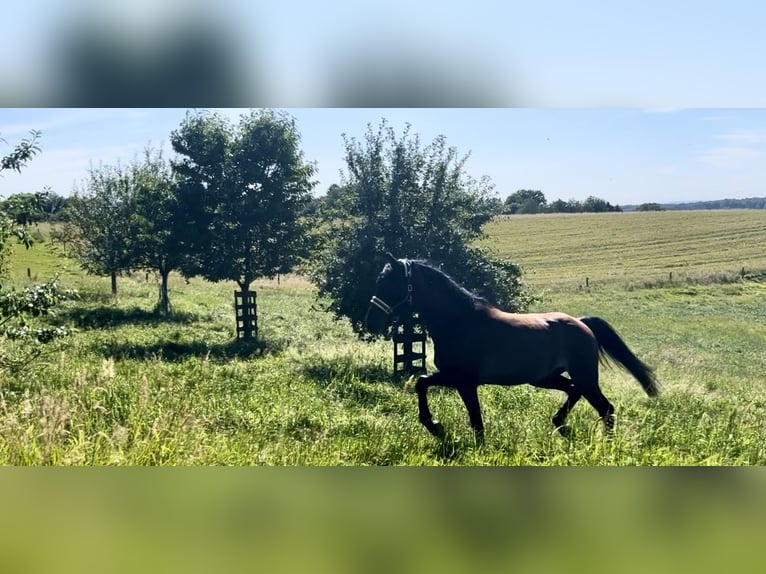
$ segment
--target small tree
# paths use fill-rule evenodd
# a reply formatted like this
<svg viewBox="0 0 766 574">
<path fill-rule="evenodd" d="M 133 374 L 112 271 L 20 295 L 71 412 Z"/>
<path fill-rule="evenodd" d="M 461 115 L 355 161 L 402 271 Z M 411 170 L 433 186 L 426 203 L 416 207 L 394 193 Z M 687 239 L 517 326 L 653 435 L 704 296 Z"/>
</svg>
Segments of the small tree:
<svg viewBox="0 0 766 574">
<path fill-rule="evenodd" d="M 51 328 L 35 324 L 34 318 L 52 314 L 56 306 L 63 300 L 77 296 L 73 291 L 61 291 L 54 280 L 45 284 L 28 286 L 20 292 L 4 289 L 0 283 L 0 372 L 13 368 L 24 366 L 41 353 L 41 346 L 69 333 L 64 327 Z M 20 222 L 0 209 L 0 281 L 7 277 L 7 257 L 11 240 L 15 238 L 29 250 L 32 243 L 31 238 L 27 231 L 25 222 Z M 6 155 L 0 158 L 0 172 L 7 170 L 19 171 L 41 150 L 38 144 L 40 133 L 34 130 L 28 139 L 23 140 Z M 15 341 L 21 346 L 15 353 L 9 352 L 6 343 L 9 339 Z"/>
<path fill-rule="evenodd" d="M 29 137 L 24 139 L 18 144 L 8 153 L 4 156 L 0 158 L 0 172 L 8 170 L 12 170 L 20 173 L 22 167 L 24 167 L 33 157 L 39 153 L 41 149 L 39 144 L 41 132 L 36 130 L 32 130 Z M 5 139 L 0 136 L 0 142 L 7 143 Z"/>
<path fill-rule="evenodd" d="M 73 254 L 87 272 L 96 275 L 108 275 L 111 279 L 111 294 L 117 294 L 117 274 L 133 265 L 131 249 L 131 230 L 130 225 L 132 210 L 131 199 L 132 189 L 129 171 L 119 166 L 106 166 L 102 165 L 97 168 L 91 166 L 87 178 L 69 201 L 67 221 L 64 226 L 63 234 Z"/>
<path fill-rule="evenodd" d="M 661 204 L 654 202 L 649 202 L 647 203 L 643 203 L 639 205 L 636 209 L 638 211 L 664 211 L 665 209 Z"/>
<path fill-rule="evenodd" d="M 376 132 L 369 125 L 364 142 L 345 138 L 348 173 L 338 212 L 328 214 L 324 225 L 324 246 L 311 273 L 320 295 L 330 297 L 329 308 L 339 317 L 347 317 L 358 332 L 363 332 L 363 322 L 376 277 L 385 262 L 385 251 L 412 258 L 424 258 L 443 265 L 457 281 L 506 309 L 522 309 L 529 299 L 521 281 L 521 269 L 512 263 L 495 260 L 484 250 L 471 244 L 483 235 L 482 227 L 497 211 L 498 204 L 491 182 L 486 178 L 476 180 L 465 173 L 466 156 L 459 156 L 455 148 L 446 146 L 446 138 L 440 136 L 427 146 L 422 146 L 417 135 L 411 135 L 409 126 L 399 138 L 384 120 Z"/>
<path fill-rule="evenodd" d="M 0 279 L 4 278 L 7 272 L 7 264 L 9 252 L 11 248 L 11 239 L 14 238 L 29 248 L 32 242 L 32 238 L 27 231 L 25 222 L 19 222 L 9 214 L 3 204 L 3 209 L 0 209 Z M 24 139 L 4 156 L 0 157 L 0 178 L 3 171 L 10 170 L 18 172 L 36 155 L 40 152 L 40 132 L 33 130 L 28 138 Z M 7 143 L 5 139 L 0 136 L 0 142 Z"/>
<path fill-rule="evenodd" d="M 540 213 L 546 210 L 547 202 L 544 194 L 539 190 L 535 190 L 521 189 L 508 196 L 503 203 L 502 213 L 507 214 L 529 214 Z"/>
<path fill-rule="evenodd" d="M 614 206 L 609 202 L 601 198 L 590 196 L 583 202 L 583 211 L 596 213 L 609 212 L 620 212 L 623 210 L 618 206 Z"/>
<path fill-rule="evenodd" d="M 133 266 L 156 270 L 160 277 L 160 283 L 157 310 L 160 314 L 167 315 L 171 309 L 168 291 L 168 280 L 170 272 L 180 268 L 183 258 L 183 253 L 179 238 L 180 234 L 176 189 L 170 164 L 163 158 L 161 150 L 156 151 L 147 146 L 142 160 L 136 160 L 130 167 L 131 205 L 131 223 L 130 261 Z"/>
<path fill-rule="evenodd" d="M 178 201 L 180 216 L 186 230 L 181 239 L 188 255 L 181 268 L 185 275 L 200 275 L 211 281 L 232 280 L 237 282 L 245 297 L 249 297 L 251 282 L 260 277 L 271 277 L 289 271 L 306 250 L 307 223 L 299 215 L 309 202 L 314 166 L 304 161 L 300 147 L 300 137 L 293 119 L 286 114 L 263 109 L 242 115 L 236 127 L 216 113 L 189 113 L 179 128 L 170 135 L 173 148 L 182 157 L 172 165 L 178 177 Z M 252 335 L 245 330 L 246 338 Z"/>
</svg>

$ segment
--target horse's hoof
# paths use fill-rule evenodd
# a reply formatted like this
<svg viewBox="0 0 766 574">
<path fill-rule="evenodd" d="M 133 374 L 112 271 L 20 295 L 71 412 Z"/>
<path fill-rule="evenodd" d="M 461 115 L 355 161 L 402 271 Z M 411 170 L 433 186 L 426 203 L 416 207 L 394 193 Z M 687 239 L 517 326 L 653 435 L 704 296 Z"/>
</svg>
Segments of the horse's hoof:
<svg viewBox="0 0 766 574">
<path fill-rule="evenodd" d="M 573 438 L 573 431 L 571 427 L 567 425 L 563 425 L 557 426 L 556 430 L 558 431 L 561 436 L 567 439 L 569 439 Z"/>
<path fill-rule="evenodd" d="M 443 439 L 446 435 L 445 429 L 443 425 L 439 421 L 434 421 L 429 429 L 435 437 Z"/>
</svg>

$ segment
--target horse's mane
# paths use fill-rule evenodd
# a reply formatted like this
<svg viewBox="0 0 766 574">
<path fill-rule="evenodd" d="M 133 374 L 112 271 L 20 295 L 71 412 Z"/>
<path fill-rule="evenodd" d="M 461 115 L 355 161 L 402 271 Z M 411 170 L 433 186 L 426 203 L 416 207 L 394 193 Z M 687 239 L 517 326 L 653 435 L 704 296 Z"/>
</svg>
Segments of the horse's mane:
<svg viewBox="0 0 766 574">
<path fill-rule="evenodd" d="M 437 280 L 446 290 L 450 296 L 470 309 L 474 309 L 478 306 L 490 306 L 489 302 L 485 299 L 475 294 L 458 284 L 453 278 L 433 264 L 426 260 L 419 259 L 409 261 L 423 271 L 427 278 L 437 278 Z"/>
</svg>

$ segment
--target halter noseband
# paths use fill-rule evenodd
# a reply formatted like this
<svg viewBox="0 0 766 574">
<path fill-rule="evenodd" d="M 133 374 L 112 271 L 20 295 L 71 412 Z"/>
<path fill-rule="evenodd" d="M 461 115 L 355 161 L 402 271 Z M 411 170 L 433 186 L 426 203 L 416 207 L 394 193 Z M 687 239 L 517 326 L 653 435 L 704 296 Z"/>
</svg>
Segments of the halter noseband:
<svg viewBox="0 0 766 574">
<path fill-rule="evenodd" d="M 392 314 L 394 310 L 402 305 L 412 303 L 412 295 L 413 289 L 411 281 L 411 262 L 407 259 L 402 259 L 401 262 L 403 263 L 405 271 L 405 277 L 407 281 L 407 295 L 400 301 L 392 306 L 389 305 L 384 301 L 376 296 L 371 297 L 370 303 L 388 315 Z"/>
</svg>

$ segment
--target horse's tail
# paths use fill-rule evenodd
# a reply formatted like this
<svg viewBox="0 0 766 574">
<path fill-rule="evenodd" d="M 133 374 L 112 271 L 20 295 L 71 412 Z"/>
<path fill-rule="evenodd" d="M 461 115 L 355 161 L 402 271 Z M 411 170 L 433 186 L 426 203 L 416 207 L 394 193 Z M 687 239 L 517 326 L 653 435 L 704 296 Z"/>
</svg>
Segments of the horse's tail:
<svg viewBox="0 0 766 574">
<path fill-rule="evenodd" d="M 660 389 L 660 384 L 656 379 L 652 369 L 635 356 L 618 334 L 605 320 L 597 317 L 581 317 L 581 321 L 590 328 L 594 335 L 599 348 L 599 353 L 603 356 L 607 356 L 617 362 L 636 378 L 649 396 L 658 396 Z"/>
</svg>

